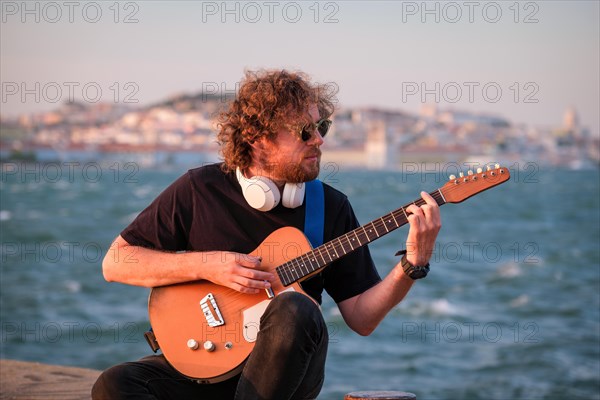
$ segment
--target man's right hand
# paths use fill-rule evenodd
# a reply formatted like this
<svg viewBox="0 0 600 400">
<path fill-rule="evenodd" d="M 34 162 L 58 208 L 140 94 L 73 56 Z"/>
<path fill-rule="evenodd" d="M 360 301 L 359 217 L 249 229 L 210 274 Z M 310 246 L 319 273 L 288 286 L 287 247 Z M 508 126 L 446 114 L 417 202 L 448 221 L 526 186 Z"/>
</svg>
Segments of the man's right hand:
<svg viewBox="0 0 600 400">
<path fill-rule="evenodd" d="M 216 284 L 228 287 L 241 293 L 256 294 L 265 289 L 270 287 L 270 281 L 276 278 L 272 273 L 261 270 L 261 258 L 255 256 L 232 252 L 226 252 L 204 252 L 202 255 L 206 263 L 206 279 Z"/>
</svg>

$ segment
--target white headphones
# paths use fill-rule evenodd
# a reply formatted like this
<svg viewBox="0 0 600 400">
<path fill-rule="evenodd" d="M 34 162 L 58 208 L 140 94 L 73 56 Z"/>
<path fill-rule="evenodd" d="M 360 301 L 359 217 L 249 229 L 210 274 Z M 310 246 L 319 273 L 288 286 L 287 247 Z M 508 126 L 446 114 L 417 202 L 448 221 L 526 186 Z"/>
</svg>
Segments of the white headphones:
<svg viewBox="0 0 600 400">
<path fill-rule="evenodd" d="M 273 181 L 263 176 L 255 176 L 251 178 L 246 178 L 242 173 L 238 167 L 236 173 L 237 179 L 241 186 L 244 197 L 250 206 L 261 211 L 269 211 L 276 207 L 281 200 L 283 205 L 287 208 L 294 208 L 299 207 L 303 203 L 305 191 L 305 183 L 286 183 L 281 196 L 277 186 Z"/>
</svg>

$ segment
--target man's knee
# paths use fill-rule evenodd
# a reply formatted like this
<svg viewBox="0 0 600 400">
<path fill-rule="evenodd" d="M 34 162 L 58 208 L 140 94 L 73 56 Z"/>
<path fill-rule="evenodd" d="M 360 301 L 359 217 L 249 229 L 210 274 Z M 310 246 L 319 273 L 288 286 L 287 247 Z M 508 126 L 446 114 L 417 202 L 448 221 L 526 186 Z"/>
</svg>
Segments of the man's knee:
<svg viewBox="0 0 600 400">
<path fill-rule="evenodd" d="M 91 396 L 93 400 L 100 400 L 119 399 L 127 390 L 125 389 L 131 389 L 135 384 L 135 379 L 131 374 L 131 370 L 127 366 L 127 364 L 121 364 L 109 368 L 101 373 L 92 388 Z"/>
<path fill-rule="evenodd" d="M 265 324 L 276 327 L 280 334 L 289 335 L 290 338 L 299 335 L 307 334 L 316 339 L 325 333 L 326 327 L 322 314 L 316 303 L 307 296 L 297 292 L 287 292 L 276 296 L 263 316 L 261 323 L 261 327 Z"/>
</svg>

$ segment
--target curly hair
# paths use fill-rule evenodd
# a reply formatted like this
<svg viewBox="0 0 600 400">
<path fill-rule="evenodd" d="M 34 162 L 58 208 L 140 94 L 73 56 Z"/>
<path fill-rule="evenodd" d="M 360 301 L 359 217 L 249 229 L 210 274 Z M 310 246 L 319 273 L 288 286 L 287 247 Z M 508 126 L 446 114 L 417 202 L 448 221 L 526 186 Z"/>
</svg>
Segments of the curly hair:
<svg viewBox="0 0 600 400">
<path fill-rule="evenodd" d="M 284 70 L 259 70 L 246 72 L 236 97 L 229 105 L 228 109 L 220 114 L 218 123 L 219 131 L 217 137 L 224 163 L 223 168 L 226 172 L 234 170 L 238 167 L 243 170 L 250 166 L 252 161 L 251 154 L 251 144 L 260 138 L 265 137 L 271 140 L 279 130 L 286 126 L 299 123 L 306 118 L 306 112 L 310 104 L 316 104 L 321 118 L 329 118 L 333 113 L 335 92 L 330 85 L 312 84 L 307 76 L 300 72 L 291 72 Z"/>
</svg>

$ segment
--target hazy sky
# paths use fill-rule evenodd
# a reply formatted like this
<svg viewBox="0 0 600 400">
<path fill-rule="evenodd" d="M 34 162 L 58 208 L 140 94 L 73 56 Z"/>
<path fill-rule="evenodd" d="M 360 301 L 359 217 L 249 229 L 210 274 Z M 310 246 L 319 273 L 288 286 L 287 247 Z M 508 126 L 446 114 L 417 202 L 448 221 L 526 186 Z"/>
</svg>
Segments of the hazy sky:
<svg viewBox="0 0 600 400">
<path fill-rule="evenodd" d="M 597 135 L 599 130 L 599 88 L 600 62 L 599 1 L 459 1 L 455 2 L 389 1 L 291 1 L 222 2 L 110 1 L 84 2 L 74 1 L 40 2 L 2 1 L 1 47 L 2 115 L 50 109 L 73 96 L 78 100 L 150 103 L 183 92 L 192 92 L 219 87 L 232 91 L 246 69 L 265 68 L 302 69 L 319 82 L 335 82 L 339 89 L 338 102 L 343 106 L 377 106 L 417 113 L 423 103 L 436 103 L 440 109 L 462 109 L 501 115 L 512 121 L 544 126 L 560 125 L 565 108 L 572 105 L 578 110 L 581 122 Z"/>
</svg>

